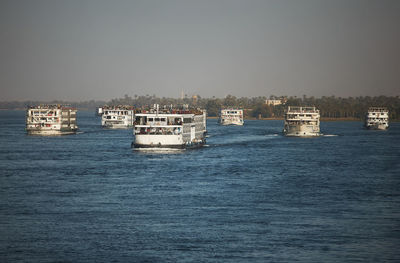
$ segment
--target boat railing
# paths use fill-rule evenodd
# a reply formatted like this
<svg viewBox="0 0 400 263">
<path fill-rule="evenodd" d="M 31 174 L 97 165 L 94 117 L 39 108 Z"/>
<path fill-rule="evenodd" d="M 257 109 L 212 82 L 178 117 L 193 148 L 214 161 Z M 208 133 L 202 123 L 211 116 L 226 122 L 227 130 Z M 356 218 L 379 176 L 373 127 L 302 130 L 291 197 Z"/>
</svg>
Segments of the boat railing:
<svg viewBox="0 0 400 263">
<path fill-rule="evenodd" d="M 288 106 L 287 111 L 285 112 L 290 113 L 319 113 L 319 110 L 314 107 L 309 107 L 293 106 Z"/>
<path fill-rule="evenodd" d="M 387 115 L 388 111 L 386 108 L 372 108 L 371 110 L 371 107 L 368 111 L 368 114 L 377 113 L 386 113 Z"/>
<path fill-rule="evenodd" d="M 137 135 L 177 135 L 181 134 L 183 130 L 182 127 L 141 127 L 135 126 L 134 130 L 134 134 Z"/>
<path fill-rule="evenodd" d="M 140 124 L 136 124 L 135 127 L 141 128 L 145 128 L 160 127 L 171 128 L 175 128 L 182 127 L 182 125 L 174 125 L 158 124 L 160 125 L 152 124 L 146 124 L 142 125 Z"/>
<path fill-rule="evenodd" d="M 310 121 L 317 121 L 320 119 L 318 118 L 312 118 L 308 117 L 306 118 L 287 118 L 284 120 L 289 121 L 303 121 L 301 120 Z"/>
</svg>

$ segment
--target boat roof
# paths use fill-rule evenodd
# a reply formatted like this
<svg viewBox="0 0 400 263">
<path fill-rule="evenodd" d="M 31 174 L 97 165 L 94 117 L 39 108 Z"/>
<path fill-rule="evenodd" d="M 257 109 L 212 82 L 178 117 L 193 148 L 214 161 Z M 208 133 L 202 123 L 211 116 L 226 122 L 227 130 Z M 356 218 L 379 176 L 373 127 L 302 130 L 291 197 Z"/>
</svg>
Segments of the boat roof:
<svg viewBox="0 0 400 263">
<path fill-rule="evenodd" d="M 39 104 L 41 105 L 29 106 L 28 105 L 28 109 L 43 109 L 47 110 L 54 109 L 67 109 L 76 110 L 76 108 L 69 105 L 53 104 Z"/>
<path fill-rule="evenodd" d="M 315 112 L 315 113 L 319 112 L 319 110 L 315 108 L 317 107 L 311 106 L 305 106 L 307 107 L 299 106 L 288 106 L 287 111 L 288 112 L 308 112 L 310 113 Z"/>
<path fill-rule="evenodd" d="M 180 107 L 173 107 L 172 105 L 166 106 L 166 105 L 161 107 L 154 105 L 156 106 L 150 107 L 143 107 L 139 109 L 136 109 L 136 115 L 142 116 L 147 115 L 164 115 L 168 116 L 175 115 L 183 115 L 187 114 L 202 115 L 206 111 L 198 108 Z"/>
<path fill-rule="evenodd" d="M 385 107 L 370 107 L 369 106 L 368 111 L 387 111 L 389 110 Z"/>
<path fill-rule="evenodd" d="M 105 105 L 101 108 L 103 108 L 103 110 L 134 110 L 135 108 L 134 106 L 126 105 Z"/>
<path fill-rule="evenodd" d="M 165 117 L 178 117 L 186 115 L 202 115 L 202 113 L 188 112 L 173 112 L 169 113 L 159 112 L 158 113 L 154 112 L 143 112 L 141 113 L 136 113 L 135 116 L 147 116 L 158 117 L 156 116 Z"/>
</svg>

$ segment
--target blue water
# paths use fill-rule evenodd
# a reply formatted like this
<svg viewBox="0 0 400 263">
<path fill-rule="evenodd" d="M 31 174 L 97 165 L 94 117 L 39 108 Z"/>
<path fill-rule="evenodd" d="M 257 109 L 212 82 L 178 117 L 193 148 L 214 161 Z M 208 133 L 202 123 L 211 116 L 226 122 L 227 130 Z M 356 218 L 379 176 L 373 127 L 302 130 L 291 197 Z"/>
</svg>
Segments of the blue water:
<svg viewBox="0 0 400 263">
<path fill-rule="evenodd" d="M 0 262 L 329 262 L 400 262 L 400 123 L 392 123 L 388 131 L 364 131 L 361 122 L 321 122 L 321 131 L 326 135 L 318 138 L 287 138 L 282 136 L 283 121 L 247 121 L 243 127 L 219 127 L 214 120 L 208 120 L 209 137 L 206 146 L 200 149 L 162 153 L 145 153 L 131 150 L 132 130 L 105 130 L 100 127 L 100 119 L 91 112 L 78 112 L 79 135 L 52 137 L 27 136 L 24 131 L 25 113 L 21 111 L 0 111 Z"/>
</svg>

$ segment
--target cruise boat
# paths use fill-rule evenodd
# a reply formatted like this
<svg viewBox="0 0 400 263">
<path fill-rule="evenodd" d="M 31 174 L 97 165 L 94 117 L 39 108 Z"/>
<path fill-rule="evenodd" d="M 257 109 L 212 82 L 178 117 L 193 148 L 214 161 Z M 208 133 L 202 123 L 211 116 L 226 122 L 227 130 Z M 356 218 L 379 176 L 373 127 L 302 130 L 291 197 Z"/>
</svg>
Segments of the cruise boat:
<svg viewBox="0 0 400 263">
<path fill-rule="evenodd" d="M 71 107 L 59 105 L 40 105 L 38 106 L 28 107 L 26 117 L 26 130 L 28 134 L 35 135 L 61 135 L 72 134 L 76 133 L 78 127 L 76 123 L 76 114 L 77 110 Z"/>
<path fill-rule="evenodd" d="M 101 122 L 103 127 L 110 128 L 124 128 L 133 127 L 135 112 L 134 107 L 132 106 L 124 106 L 118 105 L 120 106 L 106 106 L 102 107 L 102 117 Z"/>
<path fill-rule="evenodd" d="M 286 136 L 309 137 L 322 135 L 320 133 L 320 115 L 319 110 L 314 107 L 307 107 L 289 106 L 285 112 L 284 128 L 283 132 Z"/>
<path fill-rule="evenodd" d="M 222 125 L 244 125 L 243 116 L 243 109 L 238 109 L 230 108 L 228 109 L 221 109 L 219 118 L 218 122 Z"/>
<path fill-rule="evenodd" d="M 368 129 L 382 130 L 386 130 L 389 126 L 389 111 L 384 107 L 370 107 L 366 115 L 365 120 L 365 127 Z"/>
<path fill-rule="evenodd" d="M 202 146 L 206 142 L 205 138 L 206 130 L 206 110 L 190 109 L 186 108 L 178 109 L 169 108 L 159 109 L 159 105 L 155 105 L 155 107 L 149 110 L 144 110 L 140 113 L 136 113 L 135 125 L 133 130 L 134 136 L 133 147 L 141 149 L 146 148 L 153 148 L 157 149 L 162 148 L 177 148 L 182 149 Z"/>
</svg>

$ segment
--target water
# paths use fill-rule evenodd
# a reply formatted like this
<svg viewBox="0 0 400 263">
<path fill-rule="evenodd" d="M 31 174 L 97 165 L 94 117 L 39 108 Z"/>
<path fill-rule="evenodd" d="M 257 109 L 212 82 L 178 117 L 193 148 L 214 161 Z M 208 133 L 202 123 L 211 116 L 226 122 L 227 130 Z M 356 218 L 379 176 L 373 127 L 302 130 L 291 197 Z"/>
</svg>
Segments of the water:
<svg viewBox="0 0 400 263">
<path fill-rule="evenodd" d="M 400 128 L 400 123 L 392 123 L 389 131 L 369 131 L 362 129 L 362 122 L 321 122 L 321 130 L 326 136 L 315 138 L 287 138 L 282 136 L 283 121 L 247 121 L 243 127 L 224 127 L 216 125 L 216 120 L 208 120 L 209 137 L 206 146 L 201 149 L 161 153 L 133 151 L 130 147 L 132 137 L 131 130 L 105 130 L 100 127 L 100 119 L 91 112 L 78 112 L 78 123 L 81 132 L 77 135 L 54 137 L 26 136 L 24 129 L 24 111 L 0 111 L 0 262 L 279 262 L 400 262 Z"/>
</svg>

